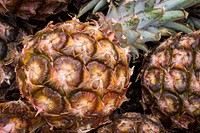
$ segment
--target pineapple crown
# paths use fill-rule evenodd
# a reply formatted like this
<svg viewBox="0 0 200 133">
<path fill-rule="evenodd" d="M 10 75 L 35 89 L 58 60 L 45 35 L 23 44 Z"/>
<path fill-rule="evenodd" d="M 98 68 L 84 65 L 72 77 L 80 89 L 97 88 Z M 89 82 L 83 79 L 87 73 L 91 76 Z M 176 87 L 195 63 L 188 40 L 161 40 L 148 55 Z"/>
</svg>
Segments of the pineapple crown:
<svg viewBox="0 0 200 133">
<path fill-rule="evenodd" d="M 144 50 L 142 51 L 147 51 L 147 47 L 144 43 L 151 41 L 159 41 L 162 36 L 168 36 L 177 34 L 177 30 L 179 32 L 189 33 L 193 31 L 190 27 L 176 20 L 180 20 L 188 18 L 188 13 L 184 9 L 195 5 L 200 3 L 200 0 L 190 0 L 192 1 L 184 0 L 175 0 L 177 1 L 171 0 L 166 1 L 160 0 L 124 0 L 117 6 L 111 1 L 102 0 L 98 2 L 94 0 L 92 0 L 89 4 L 82 8 L 77 16 L 79 17 L 92 7 L 94 7 L 93 13 L 97 11 L 109 1 L 110 5 L 106 16 L 103 15 L 103 13 L 97 13 L 99 17 L 99 22 L 104 28 L 113 30 L 115 33 L 117 38 L 120 42 L 122 47 L 130 47 L 131 53 L 134 58 L 139 56 L 139 49 Z M 90 5 L 90 8 L 87 6 Z"/>
</svg>

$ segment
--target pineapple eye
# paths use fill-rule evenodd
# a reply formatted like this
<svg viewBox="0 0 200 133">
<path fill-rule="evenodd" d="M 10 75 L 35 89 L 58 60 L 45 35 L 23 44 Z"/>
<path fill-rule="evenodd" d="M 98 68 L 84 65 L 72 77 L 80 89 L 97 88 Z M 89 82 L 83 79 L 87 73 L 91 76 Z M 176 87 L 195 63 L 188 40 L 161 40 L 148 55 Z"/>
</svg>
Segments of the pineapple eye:
<svg viewBox="0 0 200 133">
<path fill-rule="evenodd" d="M 159 52 L 153 55 L 152 54 L 151 61 L 151 65 L 154 66 L 163 67 L 167 67 L 169 63 L 170 57 L 169 51 L 168 50 L 164 50 L 166 51 Z"/>
<path fill-rule="evenodd" d="M 56 33 L 52 33 L 47 36 L 45 35 L 42 36 L 38 43 L 39 46 L 38 49 L 41 53 L 43 53 L 48 56 L 51 60 L 53 60 L 60 55 L 62 54 L 58 52 L 58 51 L 64 47 L 66 42 L 68 38 L 68 37 L 65 33 L 61 32 L 62 33 L 58 33 L 54 32 Z"/>
<path fill-rule="evenodd" d="M 172 70 L 168 72 L 166 70 L 165 74 L 164 83 L 164 88 L 173 92 L 175 92 L 182 93 L 187 87 L 188 83 L 188 79 L 186 73 L 180 70 L 174 70 L 176 69 Z"/>
<path fill-rule="evenodd" d="M 110 93 L 105 94 L 103 98 L 102 97 L 102 102 L 105 104 L 103 105 L 104 107 L 103 113 L 104 111 L 107 115 L 108 114 L 114 110 L 116 106 L 119 106 L 118 99 L 120 101 L 121 98 L 120 97 L 117 93 L 110 92 Z"/>
<path fill-rule="evenodd" d="M 73 109 L 72 109 L 73 111 L 72 112 L 79 115 L 79 116 L 83 116 L 87 114 L 92 114 L 96 107 L 98 103 L 98 101 L 97 96 L 93 93 L 89 92 L 85 92 L 82 91 L 78 92 L 72 96 L 70 100 L 71 100 L 71 104 Z"/>
<path fill-rule="evenodd" d="M 91 62 L 87 65 L 87 68 L 89 72 L 90 77 L 89 81 L 90 79 L 89 83 L 90 83 L 89 87 L 91 87 L 95 89 L 107 89 L 108 86 L 110 81 L 111 74 L 108 68 L 104 65 L 95 61 Z"/>
<path fill-rule="evenodd" d="M 28 125 L 27 121 L 24 120 L 20 118 L 16 117 L 12 117 L 11 119 L 10 117 L 8 124 L 6 125 L 15 126 L 11 128 L 15 129 L 22 129 L 27 127 Z"/>
<path fill-rule="evenodd" d="M 68 41 L 66 47 L 63 48 L 62 51 L 65 55 L 75 55 L 73 56 L 77 57 L 85 64 L 89 61 L 92 55 L 94 54 L 95 50 L 95 43 L 94 39 L 90 38 L 92 37 L 87 36 L 84 34 L 76 33 L 78 34 L 75 34 L 71 35 L 71 36 Z"/>
<path fill-rule="evenodd" d="M 135 124 L 132 120 L 124 118 L 125 119 L 123 119 L 119 121 L 117 121 L 118 125 L 117 123 L 117 128 L 119 131 L 119 132 L 123 133 L 128 132 L 126 133 L 133 131 L 134 130 L 134 126 Z"/>
<path fill-rule="evenodd" d="M 54 91 L 51 89 L 46 87 L 34 93 L 33 94 L 34 103 L 33 103 L 35 108 L 37 108 L 39 114 L 41 112 L 46 112 L 51 114 L 51 113 L 55 114 L 59 114 L 62 111 L 63 107 L 63 101 L 61 95 L 55 91 Z"/>
<path fill-rule="evenodd" d="M 153 70 L 149 70 L 144 73 L 144 77 L 143 81 L 145 86 L 146 84 L 146 87 L 151 89 L 152 91 L 156 92 L 160 90 L 162 86 L 163 74 L 163 72 L 159 70 L 155 69 L 151 69 Z"/>
<path fill-rule="evenodd" d="M 107 40 L 99 40 L 101 41 L 97 42 L 97 48 L 96 52 L 93 57 L 93 58 L 98 60 L 104 62 L 104 64 L 108 65 L 109 67 L 114 68 L 114 67 L 116 64 L 118 60 L 118 55 L 116 50 L 112 43 Z"/>
<path fill-rule="evenodd" d="M 137 130 L 139 131 L 137 132 L 140 132 L 147 133 L 151 131 L 153 133 L 160 133 L 160 127 L 157 127 L 159 126 L 154 123 L 150 121 L 146 121 L 148 122 L 142 122 L 142 125 L 141 123 Z"/>
<path fill-rule="evenodd" d="M 57 88 L 62 92 L 66 93 L 67 94 L 73 87 L 77 87 L 81 81 L 82 79 L 82 71 L 83 67 L 80 61 L 77 60 L 70 57 L 61 56 L 61 57 L 55 60 L 54 64 L 51 69 L 49 82 L 56 88 Z"/>
<path fill-rule="evenodd" d="M 164 111 L 169 114 L 173 114 L 179 111 L 180 109 L 180 99 L 178 97 L 174 95 L 169 92 L 164 92 L 161 97 L 157 99 L 159 102 L 157 102 L 159 107 Z"/>
<path fill-rule="evenodd" d="M 200 101 L 200 98 L 196 96 L 191 96 L 189 99 L 189 106 L 188 104 L 189 107 L 188 108 L 189 112 L 193 114 L 198 116 L 199 114 L 200 116 L 200 103 L 199 105 Z"/>
<path fill-rule="evenodd" d="M 99 40 L 104 38 L 104 36 L 102 32 L 100 30 L 99 32 L 99 27 L 96 27 L 91 25 L 87 25 L 84 29 L 83 32 L 87 34 L 90 34 L 88 35 L 92 37 L 96 40 Z"/>
<path fill-rule="evenodd" d="M 49 36 L 52 40 L 51 41 L 53 48 L 58 51 L 62 49 L 66 44 L 66 43 L 69 38 L 69 36 L 63 32 L 57 33 L 56 32 L 49 35 L 51 36 Z"/>
<path fill-rule="evenodd" d="M 171 73 L 172 78 L 174 82 L 174 86 L 177 92 L 180 93 L 184 92 L 187 87 L 188 83 L 187 85 L 188 81 L 188 79 L 186 73 L 178 70 L 172 70 Z"/>
<path fill-rule="evenodd" d="M 29 77 L 29 78 L 31 82 L 32 83 L 37 85 L 41 84 L 40 85 L 44 83 L 44 81 L 48 76 L 49 71 L 49 67 L 47 59 L 44 58 L 40 56 L 35 56 L 33 57 L 28 61 L 25 73 L 26 73 L 26 76 Z"/>
<path fill-rule="evenodd" d="M 183 69 L 187 68 L 187 69 L 191 67 L 192 65 L 192 59 L 193 61 L 192 57 L 192 53 L 186 50 L 182 50 L 174 49 L 172 55 L 172 64 L 171 62 L 172 67 Z"/>
</svg>

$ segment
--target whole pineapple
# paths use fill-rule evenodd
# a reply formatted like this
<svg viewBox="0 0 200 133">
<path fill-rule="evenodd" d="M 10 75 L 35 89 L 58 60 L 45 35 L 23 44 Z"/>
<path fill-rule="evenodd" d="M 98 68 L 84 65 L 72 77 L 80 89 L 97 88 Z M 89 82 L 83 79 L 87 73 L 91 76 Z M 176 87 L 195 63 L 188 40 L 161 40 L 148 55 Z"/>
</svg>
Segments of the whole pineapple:
<svg viewBox="0 0 200 133">
<path fill-rule="evenodd" d="M 187 129 L 189 125 L 196 123 L 199 125 L 200 115 L 200 79 L 199 75 L 200 65 L 200 50 L 199 52 L 200 44 L 200 30 L 195 32 L 187 35 L 182 36 L 178 35 L 163 42 L 149 55 L 149 62 L 145 66 L 142 75 L 143 94 L 143 98 L 144 102 L 151 107 L 152 112 L 156 115 L 161 118 L 169 117 L 176 126 Z"/>
<path fill-rule="evenodd" d="M 16 70 L 18 83 L 22 96 L 28 99 L 39 114 L 41 114 L 52 127 L 61 128 L 66 128 L 66 131 L 86 131 L 95 128 L 105 122 L 108 116 L 125 101 L 127 100 L 125 95 L 129 84 L 129 80 L 133 70 L 129 68 L 129 63 L 130 57 L 128 48 L 121 48 L 119 43 L 114 36 L 114 32 L 103 29 L 95 22 L 93 24 L 89 23 L 83 23 L 74 18 L 74 19 L 62 23 L 54 24 L 56 25 L 50 24 L 39 32 L 23 41 L 24 46 Z"/>
<path fill-rule="evenodd" d="M 32 133 L 45 124 L 45 121 L 39 116 L 35 117 L 36 112 L 33 110 L 29 104 L 20 100 L 16 101 L 4 102 L 0 103 L 0 133 Z"/>
<path fill-rule="evenodd" d="M 68 4 L 72 1 L 70 0 L 1 0 L 0 3 L 0 14 L 4 14 L 8 13 L 15 14 L 15 15 L 27 20 L 31 18 L 34 19 L 44 19 L 49 16 L 63 11 L 67 11 Z"/>
<path fill-rule="evenodd" d="M 112 119 L 111 123 L 109 123 L 101 127 L 97 130 L 97 133 L 165 133 L 167 132 L 164 128 L 161 123 L 156 117 L 149 115 L 145 115 L 138 113 L 131 112 L 120 115 L 115 115 Z"/>
</svg>

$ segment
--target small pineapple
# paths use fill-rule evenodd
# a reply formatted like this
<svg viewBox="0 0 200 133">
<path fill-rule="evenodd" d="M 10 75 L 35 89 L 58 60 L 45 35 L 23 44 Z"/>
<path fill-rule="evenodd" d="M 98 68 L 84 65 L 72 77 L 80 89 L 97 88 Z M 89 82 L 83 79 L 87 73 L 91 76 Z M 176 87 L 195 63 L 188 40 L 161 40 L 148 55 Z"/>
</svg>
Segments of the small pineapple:
<svg viewBox="0 0 200 133">
<path fill-rule="evenodd" d="M 27 20 L 31 18 L 34 19 L 44 19 L 49 16 L 63 11 L 67 11 L 68 4 L 72 1 L 70 0 L 1 0 L 0 3 L 0 14 L 4 14 L 9 13 L 14 14 L 17 16 Z"/>
<path fill-rule="evenodd" d="M 35 112 L 33 108 L 32 110 L 29 104 L 20 100 L 16 101 L 4 102 L 0 103 L 0 133 L 32 133 L 45 124 L 45 121 L 39 116 L 35 117 L 36 112 Z"/>
<path fill-rule="evenodd" d="M 167 133 L 167 132 L 164 128 L 161 123 L 156 117 L 149 115 L 145 115 L 138 113 L 131 112 L 120 115 L 117 115 L 112 118 L 113 119 L 112 122 L 101 127 L 97 130 L 97 133 Z"/>
<path fill-rule="evenodd" d="M 127 99 L 125 95 L 130 82 L 129 82 L 132 70 L 129 66 L 130 57 L 128 48 L 121 48 L 119 43 L 116 39 L 113 32 L 101 28 L 96 22 L 92 23 L 83 23 L 75 18 L 73 19 L 62 23 L 54 24 L 49 24 L 42 30 L 31 36 L 23 41 L 24 46 L 16 69 L 18 85 L 22 96 L 28 99 L 36 110 L 40 114 L 47 120 L 47 123 L 53 127 L 60 128 L 66 128 L 66 131 L 86 131 L 97 127 L 106 121 L 107 117 Z"/>
<path fill-rule="evenodd" d="M 200 31 L 197 31 L 190 34 L 184 35 L 185 36 L 178 35 L 163 42 L 149 55 L 149 62 L 145 66 L 142 75 L 143 94 L 143 99 L 146 104 L 151 106 L 151 109 L 154 114 L 161 118 L 170 117 L 173 123 L 178 127 L 187 129 L 189 125 L 190 125 L 196 122 L 199 126 L 200 114 L 200 61 Z"/>
</svg>

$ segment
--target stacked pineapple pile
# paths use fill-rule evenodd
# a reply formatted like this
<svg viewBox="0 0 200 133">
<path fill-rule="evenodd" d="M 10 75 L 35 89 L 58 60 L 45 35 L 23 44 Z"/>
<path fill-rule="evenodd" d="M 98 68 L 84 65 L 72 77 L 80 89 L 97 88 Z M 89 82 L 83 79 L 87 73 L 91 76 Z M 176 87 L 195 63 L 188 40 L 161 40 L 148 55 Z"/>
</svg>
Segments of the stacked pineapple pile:
<svg viewBox="0 0 200 133">
<path fill-rule="evenodd" d="M 80 9 L 77 16 L 80 17 L 85 13 L 89 13 L 94 6 L 93 14 L 101 9 L 105 8 L 109 5 L 107 15 L 99 12 L 97 14 L 99 19 L 88 22 L 81 22 L 76 18 L 55 24 L 50 21 L 46 27 L 32 35 L 26 35 L 22 29 L 22 24 L 14 25 L 14 22 L 8 23 L 0 20 L 0 60 L 0 69 L 1 73 L 0 78 L 0 96 L 2 99 L 0 105 L 0 132 L 80 132 L 88 132 L 99 127 L 95 132 L 167 132 L 161 124 L 162 118 L 170 118 L 174 127 L 182 129 L 188 129 L 190 125 L 195 124 L 199 127 L 200 111 L 199 82 L 199 32 L 192 32 L 199 27 L 198 16 L 198 7 L 200 0 L 134 0 L 92 0 Z M 14 18 L 19 19 L 32 20 L 37 21 L 41 20 L 45 21 L 47 17 L 67 10 L 69 6 L 74 5 L 79 9 L 81 1 L 77 0 L 73 1 L 67 0 L 37 1 L 25 0 L 10 0 L 0 2 L 0 14 L 5 15 L 12 14 Z M 157 42 L 164 36 L 174 36 L 163 42 L 156 49 L 147 56 L 149 60 L 145 64 L 140 76 L 143 88 L 142 91 L 144 109 L 151 107 L 152 116 L 138 113 L 130 113 L 122 114 L 109 118 L 118 107 L 119 109 L 123 102 L 130 100 L 125 96 L 131 83 L 131 78 L 134 67 L 130 68 L 131 64 L 131 58 L 134 62 L 140 54 L 144 54 L 141 50 L 148 52 L 147 42 Z M 7 91 L 16 81 L 21 100 L 15 101 L 9 101 L 5 97 Z M 178 32 L 191 33 L 182 37 Z M 23 47 L 22 51 L 19 47 Z"/>
</svg>

